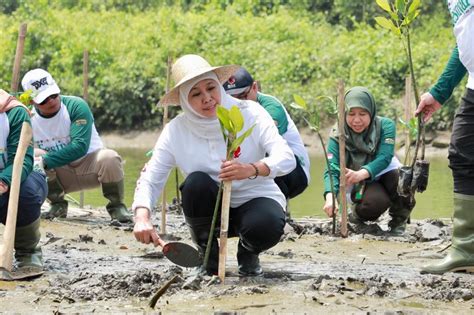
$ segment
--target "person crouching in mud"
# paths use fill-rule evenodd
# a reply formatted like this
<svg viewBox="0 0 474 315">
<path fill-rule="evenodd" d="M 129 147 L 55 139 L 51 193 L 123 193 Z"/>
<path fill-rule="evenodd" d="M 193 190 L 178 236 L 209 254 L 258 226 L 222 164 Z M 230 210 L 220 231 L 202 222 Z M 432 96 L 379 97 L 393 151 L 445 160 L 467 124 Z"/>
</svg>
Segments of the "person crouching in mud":
<svg viewBox="0 0 474 315">
<path fill-rule="evenodd" d="M 17 220 L 14 244 L 16 265 L 17 269 L 26 268 L 43 269 L 43 262 L 41 249 L 38 245 L 41 235 L 39 230 L 41 206 L 46 198 L 48 191 L 45 174 L 40 170 L 34 170 L 33 154 L 33 146 L 29 145 L 25 155 L 22 170 L 18 206 Z M 12 177 L 13 165 L 21 133 L 23 122 L 30 122 L 29 110 L 13 97 L 3 90 L 0 89 L 0 127 L 2 131 L 0 138 L 0 149 L 2 153 L 2 158 L 0 158 L 0 217 L 2 224 L 6 223 Z"/>
<path fill-rule="evenodd" d="M 344 99 L 346 108 L 345 130 L 346 140 L 346 180 L 353 204 L 349 216 L 350 223 L 361 224 L 366 221 L 376 221 L 388 208 L 391 219 L 389 223 L 390 233 L 394 235 L 403 235 L 406 228 L 406 223 L 412 209 L 407 198 L 400 197 L 397 192 L 399 160 L 394 156 L 394 151 L 396 131 L 395 124 L 390 118 L 376 116 L 376 105 L 373 95 L 366 87 L 354 87 L 347 92 Z M 331 174 L 333 178 L 336 195 L 339 189 L 339 133 L 336 126 L 333 130 L 328 143 L 328 156 L 331 167 Z M 324 191 L 325 203 L 323 209 L 330 218 L 337 209 L 332 202 L 332 196 L 328 169 L 326 168 L 324 175 Z"/>
<path fill-rule="evenodd" d="M 243 276 L 255 276 L 263 273 L 259 261 L 259 253 L 272 247 L 278 243 L 284 231 L 286 199 L 274 181 L 275 177 L 290 173 L 296 166 L 294 154 L 280 135 L 272 119 L 265 109 L 253 101 L 239 100 L 227 95 L 222 86 L 239 67 L 233 66 L 211 67 L 205 59 L 196 55 L 185 55 L 176 61 L 172 68 L 172 77 L 176 83 L 175 87 L 160 100 L 161 105 L 180 104 L 184 111 L 165 126 L 154 148 L 152 157 L 143 170 L 137 184 L 133 206 L 135 223 L 134 234 L 137 240 L 147 244 L 151 242 L 158 246 L 159 236 L 151 221 L 151 212 L 173 167 L 178 166 L 185 176 L 184 183 L 180 186 L 185 220 L 190 229 L 191 237 L 203 255 L 207 244 L 220 181 L 232 181 L 231 203 L 229 226 L 229 237 L 239 236 L 237 256 L 239 274 Z M 223 106 L 228 109 L 234 105 L 238 105 L 244 118 L 244 131 L 256 124 L 252 133 L 240 146 L 240 155 L 231 161 L 225 161 L 226 147 L 216 112 L 217 106 Z M 214 237 L 206 270 L 208 274 L 217 274 L 218 264 L 218 237 Z"/>
</svg>

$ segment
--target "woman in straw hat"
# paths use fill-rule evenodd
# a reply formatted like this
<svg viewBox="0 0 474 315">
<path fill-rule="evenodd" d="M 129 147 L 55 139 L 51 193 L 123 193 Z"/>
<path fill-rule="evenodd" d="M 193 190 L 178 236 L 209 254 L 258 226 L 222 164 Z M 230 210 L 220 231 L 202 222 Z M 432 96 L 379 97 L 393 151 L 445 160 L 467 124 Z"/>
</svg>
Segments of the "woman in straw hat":
<svg viewBox="0 0 474 315">
<path fill-rule="evenodd" d="M 239 274 L 246 276 L 261 275 L 262 271 L 258 257 L 259 253 L 276 245 L 282 235 L 285 222 L 284 210 L 286 205 L 285 198 L 275 183 L 274 178 L 291 172 L 296 165 L 293 153 L 281 136 L 268 113 L 259 105 L 251 101 L 240 101 L 226 94 L 221 84 L 227 81 L 239 66 L 211 67 L 205 59 L 196 55 L 185 55 L 176 61 L 172 68 L 172 77 L 176 83 L 175 87 L 160 100 L 160 104 L 165 105 L 175 104 L 182 106 L 183 112 L 165 126 L 155 146 L 152 157 L 143 170 L 137 185 L 133 206 L 135 217 L 134 233 L 137 240 L 147 244 L 152 242 L 157 246 L 159 237 L 151 222 L 150 211 L 156 203 L 172 168 L 177 165 L 187 178 L 181 186 L 184 214 L 191 233 L 191 237 L 202 253 L 206 250 L 213 212 L 217 196 L 219 180 L 232 180 L 232 185 L 229 236 L 239 236 L 237 258 L 239 266 Z M 231 161 L 225 161 L 226 147 L 216 113 L 217 106 L 223 106 L 228 109 L 233 105 L 238 105 L 244 118 L 244 131 L 256 123 L 253 133 L 241 144 L 240 155 Z M 210 274 L 216 274 L 218 263 L 218 242 L 215 236 L 212 241 L 211 254 L 206 271 Z"/>
</svg>

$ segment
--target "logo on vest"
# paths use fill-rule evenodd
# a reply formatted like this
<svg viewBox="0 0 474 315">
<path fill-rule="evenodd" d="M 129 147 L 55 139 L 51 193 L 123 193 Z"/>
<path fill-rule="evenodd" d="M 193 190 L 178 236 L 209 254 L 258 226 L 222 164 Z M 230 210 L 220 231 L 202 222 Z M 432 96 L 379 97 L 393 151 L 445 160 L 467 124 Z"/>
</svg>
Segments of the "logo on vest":
<svg viewBox="0 0 474 315">
<path fill-rule="evenodd" d="M 32 85 L 38 90 L 39 90 L 41 86 L 46 85 L 48 85 L 47 78 L 48 77 L 45 77 L 41 79 L 31 83 L 31 85 Z"/>
</svg>

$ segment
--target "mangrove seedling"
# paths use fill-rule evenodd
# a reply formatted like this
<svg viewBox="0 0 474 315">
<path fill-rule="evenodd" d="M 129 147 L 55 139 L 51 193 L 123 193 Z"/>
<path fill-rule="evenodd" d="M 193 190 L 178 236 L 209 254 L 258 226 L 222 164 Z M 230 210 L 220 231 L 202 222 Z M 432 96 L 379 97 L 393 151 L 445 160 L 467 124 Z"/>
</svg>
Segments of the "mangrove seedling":
<svg viewBox="0 0 474 315">
<path fill-rule="evenodd" d="M 320 111 L 316 106 L 312 105 L 308 105 L 304 99 L 300 96 L 295 94 L 293 95 L 294 101 L 290 106 L 295 109 L 304 112 L 306 117 L 302 117 L 312 132 L 316 133 L 320 141 L 323 151 L 327 168 L 329 175 L 332 197 L 333 206 L 336 206 L 335 199 L 335 192 L 332 174 L 333 169 L 337 171 L 339 170 L 339 165 L 335 164 L 331 164 L 329 161 L 325 143 L 322 136 L 320 132 L 321 128 L 321 122 Z M 337 107 L 336 102 L 333 98 L 325 96 L 320 96 L 315 99 L 320 100 L 325 99 L 330 101 L 331 105 L 329 108 L 329 114 L 337 114 Z M 335 235 L 335 228 L 336 216 L 334 211 L 333 222 L 332 231 Z"/>
<path fill-rule="evenodd" d="M 237 158 L 240 153 L 240 146 L 243 142 L 252 132 L 255 126 L 255 124 L 242 133 L 241 132 L 244 126 L 244 118 L 238 106 L 232 106 L 229 110 L 220 105 L 217 108 L 217 115 L 221 128 L 222 135 L 226 145 L 226 160 L 230 160 L 234 158 Z M 212 241 L 214 234 L 215 227 L 217 219 L 218 209 L 221 200 L 223 188 L 223 182 L 220 182 L 219 188 L 213 215 L 213 217 L 205 254 L 203 264 L 204 270 L 208 263 Z"/>
</svg>

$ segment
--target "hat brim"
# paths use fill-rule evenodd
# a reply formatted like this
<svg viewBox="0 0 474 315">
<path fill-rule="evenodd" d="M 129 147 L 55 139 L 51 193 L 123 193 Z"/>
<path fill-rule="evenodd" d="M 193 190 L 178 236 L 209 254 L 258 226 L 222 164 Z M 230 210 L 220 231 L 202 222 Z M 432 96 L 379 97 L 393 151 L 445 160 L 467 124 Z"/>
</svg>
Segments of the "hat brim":
<svg viewBox="0 0 474 315">
<path fill-rule="evenodd" d="M 33 98 L 33 100 L 36 104 L 40 104 L 42 102 L 48 97 L 54 94 L 59 94 L 60 92 L 60 90 L 57 84 L 55 84 L 48 87 L 48 88 L 41 92 Z"/>
<path fill-rule="evenodd" d="M 179 82 L 167 93 L 162 97 L 158 103 L 159 106 L 172 105 L 180 105 L 179 91 L 179 87 L 185 83 L 201 75 L 212 71 L 216 73 L 217 76 L 220 83 L 223 84 L 241 67 L 237 65 L 228 65 L 226 66 L 212 67 L 195 72 L 190 75 L 185 77 Z"/>
</svg>

